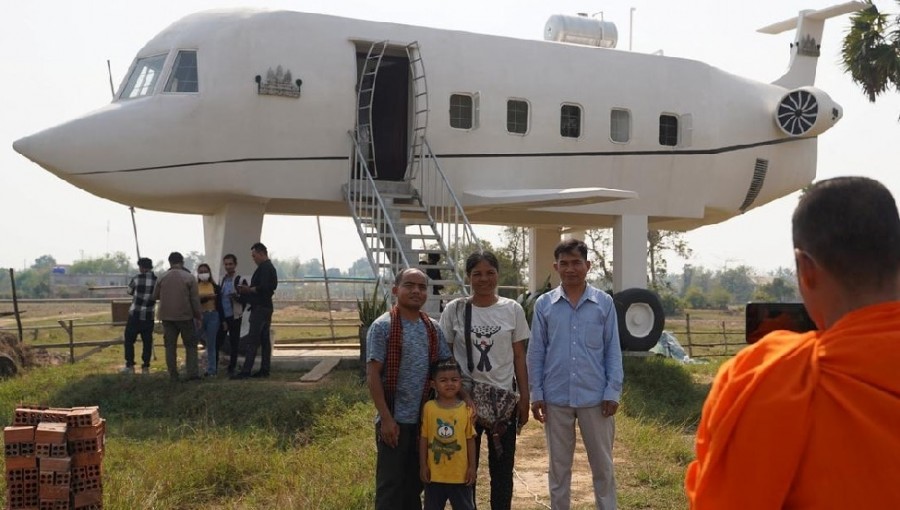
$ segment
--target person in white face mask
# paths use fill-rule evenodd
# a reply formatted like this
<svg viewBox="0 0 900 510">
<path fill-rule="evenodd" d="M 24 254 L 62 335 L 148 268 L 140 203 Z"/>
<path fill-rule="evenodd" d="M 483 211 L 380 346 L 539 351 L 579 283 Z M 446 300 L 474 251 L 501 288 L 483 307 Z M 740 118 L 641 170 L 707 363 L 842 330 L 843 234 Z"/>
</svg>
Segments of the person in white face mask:
<svg viewBox="0 0 900 510">
<path fill-rule="evenodd" d="M 200 263 L 197 268 L 198 285 L 202 314 L 200 333 L 200 343 L 206 346 L 208 362 L 206 376 L 215 376 L 217 372 L 217 360 L 218 356 L 216 342 L 217 333 L 224 318 L 221 302 L 218 298 L 220 294 L 220 288 L 213 280 L 210 267 L 207 263 Z"/>
</svg>

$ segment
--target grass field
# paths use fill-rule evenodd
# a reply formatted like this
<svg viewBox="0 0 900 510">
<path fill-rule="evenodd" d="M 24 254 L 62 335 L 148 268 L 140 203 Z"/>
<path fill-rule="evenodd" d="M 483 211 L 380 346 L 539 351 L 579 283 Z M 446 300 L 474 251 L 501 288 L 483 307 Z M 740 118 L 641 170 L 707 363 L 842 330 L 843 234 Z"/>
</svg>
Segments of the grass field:
<svg viewBox="0 0 900 510">
<path fill-rule="evenodd" d="M 0 384 L 0 422 L 10 423 L 14 407 L 22 403 L 58 406 L 99 405 L 108 427 L 104 472 L 105 509 L 292 509 L 351 510 L 372 508 L 374 473 L 373 410 L 364 386 L 360 385 L 355 370 L 337 371 L 319 384 L 299 383 L 300 372 L 277 373 L 268 381 L 229 381 L 223 377 L 195 383 L 170 383 L 159 360 L 150 376 L 124 376 L 114 373 L 121 364 L 122 348 L 116 345 L 73 365 L 37 368 Z M 693 435 L 704 399 L 718 363 L 683 366 L 669 359 L 625 358 L 626 380 L 614 452 L 620 508 L 627 509 L 687 509 L 682 487 L 684 471 L 693 456 Z M 542 427 L 533 421 L 525 427 L 517 445 L 515 510 L 546 509 L 546 457 Z M 580 510 L 592 509 L 589 470 L 582 448 L 578 447 L 573 479 L 573 507 Z M 479 472 L 479 487 L 489 486 L 485 464 Z M 478 492 L 480 507 L 488 508 L 485 489 Z M 66 309 L 44 315 L 51 324 Z M 102 332 L 110 338 L 121 333 L 118 327 Z M 101 310 L 78 310 L 78 314 L 105 313 Z M 97 315 L 98 322 L 109 318 Z"/>
</svg>

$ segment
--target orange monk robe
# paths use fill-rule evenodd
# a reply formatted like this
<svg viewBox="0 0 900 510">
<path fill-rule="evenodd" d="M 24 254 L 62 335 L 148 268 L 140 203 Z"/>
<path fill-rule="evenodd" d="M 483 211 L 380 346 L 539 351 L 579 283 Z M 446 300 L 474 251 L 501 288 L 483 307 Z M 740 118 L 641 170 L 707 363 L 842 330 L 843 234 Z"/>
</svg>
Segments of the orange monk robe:
<svg viewBox="0 0 900 510">
<path fill-rule="evenodd" d="M 789 508 L 820 509 L 900 509 L 900 301 L 865 307 L 845 315 L 826 332 L 793 333 L 781 330 L 770 334 L 723 365 L 704 406 L 696 442 L 697 459 L 687 468 L 686 492 L 693 510 L 759 510 Z"/>
</svg>

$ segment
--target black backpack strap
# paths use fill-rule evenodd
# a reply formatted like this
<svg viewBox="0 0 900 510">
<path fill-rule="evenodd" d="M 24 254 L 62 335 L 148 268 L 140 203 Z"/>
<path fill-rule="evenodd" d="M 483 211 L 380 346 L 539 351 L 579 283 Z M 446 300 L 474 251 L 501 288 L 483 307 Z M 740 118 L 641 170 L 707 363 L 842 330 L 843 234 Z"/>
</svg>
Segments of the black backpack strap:
<svg viewBox="0 0 900 510">
<path fill-rule="evenodd" d="M 474 372 L 474 365 L 472 353 L 471 330 L 472 308 L 471 300 L 466 300 L 464 316 L 465 316 L 464 323 L 465 341 L 466 345 L 467 365 L 470 375 Z"/>
</svg>

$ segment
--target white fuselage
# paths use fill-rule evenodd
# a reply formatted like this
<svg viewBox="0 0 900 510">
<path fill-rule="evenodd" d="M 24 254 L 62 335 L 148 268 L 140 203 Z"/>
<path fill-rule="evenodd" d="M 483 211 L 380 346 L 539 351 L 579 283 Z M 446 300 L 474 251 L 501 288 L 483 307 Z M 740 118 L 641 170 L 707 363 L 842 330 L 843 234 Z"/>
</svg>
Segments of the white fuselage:
<svg viewBox="0 0 900 510">
<path fill-rule="evenodd" d="M 134 99 L 119 99 L 97 111 L 16 142 L 16 149 L 62 178 L 97 195 L 125 204 L 154 210 L 213 215 L 229 204 L 242 203 L 263 207 L 266 213 L 348 215 L 340 187 L 348 180 L 351 145 L 348 133 L 357 123 L 358 54 L 375 41 L 390 40 L 392 52 L 417 40 L 424 63 L 429 103 L 427 137 L 463 207 L 476 202 L 472 194 L 490 190 L 590 188 L 632 191 L 632 198 L 576 205 L 472 207 L 470 218 L 475 223 L 609 227 L 617 215 L 647 215 L 651 227 L 685 229 L 722 221 L 742 211 L 758 158 L 769 162 L 764 184 L 750 207 L 756 207 L 797 190 L 814 180 L 816 164 L 816 138 L 789 137 L 775 124 L 772 114 L 787 88 L 743 79 L 696 61 L 550 42 L 526 40 L 292 12 L 222 11 L 199 13 L 179 20 L 146 44 L 137 56 L 166 55 L 166 63 L 151 95 Z M 197 93 L 167 93 L 162 90 L 178 50 L 196 50 L 199 86 Z M 258 95 L 255 77 L 280 66 L 302 81 L 300 98 Z M 466 94 L 478 98 L 473 129 L 450 127 L 450 94 Z M 529 106 L 527 133 L 514 135 L 507 131 L 507 100 L 525 100 Z M 560 107 L 566 104 L 580 106 L 582 114 L 579 138 L 560 136 Z M 628 143 L 614 143 L 610 137 L 610 113 L 613 108 L 630 111 L 631 124 Z M 659 144 L 660 114 L 679 118 L 679 142 L 674 146 Z"/>
</svg>

